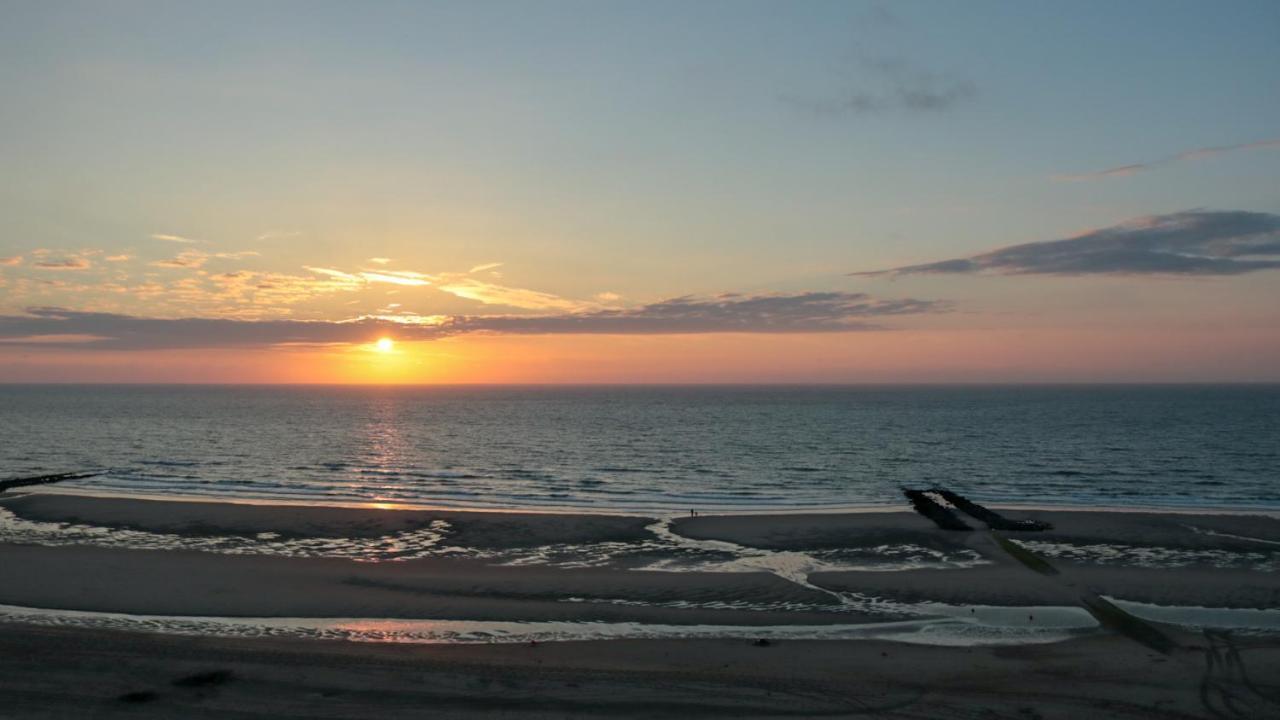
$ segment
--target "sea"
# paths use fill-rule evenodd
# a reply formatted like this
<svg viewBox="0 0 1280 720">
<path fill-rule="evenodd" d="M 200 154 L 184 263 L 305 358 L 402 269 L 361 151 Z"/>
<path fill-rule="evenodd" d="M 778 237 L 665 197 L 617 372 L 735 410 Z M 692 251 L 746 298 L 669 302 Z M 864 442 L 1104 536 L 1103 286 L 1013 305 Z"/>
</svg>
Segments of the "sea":
<svg viewBox="0 0 1280 720">
<path fill-rule="evenodd" d="M 920 386 L 324 386 L 0 385 L 0 479 L 76 471 L 99 473 L 59 485 L 61 491 L 261 501 L 631 513 L 776 512 L 903 506 L 902 488 L 944 486 L 987 504 L 1031 506 L 1280 509 L 1280 385 Z"/>
</svg>

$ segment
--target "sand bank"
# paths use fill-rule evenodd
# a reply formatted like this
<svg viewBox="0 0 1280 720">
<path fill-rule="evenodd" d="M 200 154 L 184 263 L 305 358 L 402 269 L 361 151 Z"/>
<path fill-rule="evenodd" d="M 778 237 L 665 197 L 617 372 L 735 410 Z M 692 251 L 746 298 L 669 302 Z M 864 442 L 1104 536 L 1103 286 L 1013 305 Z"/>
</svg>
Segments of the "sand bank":
<svg viewBox="0 0 1280 720">
<path fill-rule="evenodd" d="M 193 615 L 538 620 L 583 620 L 774 625 L 890 620 L 901 610 L 864 600 L 995 605 L 1076 605 L 1085 592 L 1156 604 L 1254 608 L 1280 607 L 1280 572 L 1258 572 L 1246 563 L 1279 551 L 1265 544 L 1280 536 L 1280 520 L 1268 517 L 1100 512 L 1027 512 L 1055 523 L 1051 533 L 1008 534 L 1022 542 L 1052 546 L 1071 543 L 1188 553 L 1190 560 L 1176 567 L 1142 567 L 1143 554 L 1050 558 L 1061 574 L 1051 579 L 1028 570 L 999 548 L 988 532 L 946 533 L 912 512 L 680 518 L 655 530 L 653 518 L 184 502 L 34 493 L 0 499 L 0 505 L 26 521 L 91 525 L 107 536 L 119 529 L 184 536 L 244 536 L 392 538 L 433 527 L 432 544 L 416 558 L 392 563 L 367 563 L 344 557 L 294 557 L 167 550 L 160 552 L 79 543 L 51 548 L 35 542 L 0 543 L 0 603 L 22 606 L 164 615 Z M 887 571 L 864 558 L 905 546 L 976 558 L 975 567 Z M 1212 562 L 1235 549 L 1247 565 L 1223 568 Z M 636 572 L 642 558 L 648 568 L 678 568 L 681 572 Z M 514 560 L 496 549 L 534 549 Z"/>
</svg>

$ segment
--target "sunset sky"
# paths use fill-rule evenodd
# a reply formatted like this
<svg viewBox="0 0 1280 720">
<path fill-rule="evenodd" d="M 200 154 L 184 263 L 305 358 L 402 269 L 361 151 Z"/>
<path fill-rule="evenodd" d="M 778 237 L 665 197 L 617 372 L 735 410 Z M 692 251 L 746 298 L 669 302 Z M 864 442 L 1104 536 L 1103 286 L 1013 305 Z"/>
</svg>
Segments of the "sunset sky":
<svg viewBox="0 0 1280 720">
<path fill-rule="evenodd" d="M 296 3 L 0 2 L 0 382 L 829 382 L 1280 381 L 1280 3 L 1272 2 L 618 2 Z"/>
</svg>

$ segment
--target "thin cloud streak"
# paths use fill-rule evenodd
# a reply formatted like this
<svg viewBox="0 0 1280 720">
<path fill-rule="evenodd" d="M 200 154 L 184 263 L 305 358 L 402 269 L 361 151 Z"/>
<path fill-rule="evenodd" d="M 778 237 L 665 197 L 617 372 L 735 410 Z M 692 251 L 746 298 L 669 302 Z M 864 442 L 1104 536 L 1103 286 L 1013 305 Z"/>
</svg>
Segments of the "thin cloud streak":
<svg viewBox="0 0 1280 720">
<path fill-rule="evenodd" d="M 811 292 L 789 295 L 723 295 L 709 298 L 686 296 L 626 309 L 534 316 L 374 316 L 341 321 L 245 320 L 218 318 L 167 319 L 50 308 L 29 308 L 26 315 L 0 317 L 0 339 L 12 344 L 37 343 L 50 336 L 104 338 L 66 346 L 68 350 L 98 349 L 127 350 L 231 347 L 265 347 L 288 344 L 361 344 L 386 334 L 402 341 L 426 341 L 467 334 L 507 334 L 530 335 L 579 334 L 629 335 L 737 333 L 827 333 L 886 329 L 872 321 L 880 318 L 950 311 L 946 302 L 909 299 L 880 300 L 861 293 Z"/>
<path fill-rule="evenodd" d="M 977 255 L 880 271 L 851 273 L 855 276 L 926 274 L 969 274 L 976 273 L 1074 275 L 1104 274 L 1139 275 L 1226 276 L 1280 268 L 1280 215 L 1259 212 L 1195 210 L 1136 219 L 1066 239 L 1016 245 Z"/>
<path fill-rule="evenodd" d="M 488 305 L 496 305 L 531 310 L 550 310 L 573 311 L 586 309 L 588 305 L 552 294 L 528 289 L 507 287 L 470 278 L 457 278 L 438 286 L 440 290 L 462 298 L 479 302 Z"/>
<path fill-rule="evenodd" d="M 941 113 L 974 98 L 978 95 L 977 85 L 967 79 L 948 73 L 938 73 L 919 67 L 903 58 L 863 58 L 858 65 L 871 80 L 854 82 L 852 88 L 837 97 L 819 98 L 807 98 L 788 95 L 781 97 L 784 102 L 816 114 L 829 116 L 874 114 L 891 111 L 927 113 Z"/>
<path fill-rule="evenodd" d="M 167 242 L 186 244 L 197 244 L 202 241 L 178 235 L 172 234 L 156 233 L 149 236 L 151 239 Z"/>
<path fill-rule="evenodd" d="M 182 252 L 174 258 L 150 262 L 150 265 L 155 267 L 181 269 L 198 269 L 203 267 L 209 259 L 221 259 L 238 260 L 250 257 L 256 257 L 261 254 L 256 251 L 245 251 L 209 253 L 193 249 Z"/>
<path fill-rule="evenodd" d="M 425 286 L 433 283 L 430 275 L 409 271 L 365 271 L 359 272 L 360 277 L 370 282 L 375 282 L 408 286 Z"/>
<path fill-rule="evenodd" d="M 33 263 L 33 267 L 44 270 L 67 271 L 85 270 L 92 267 L 92 263 L 85 259 L 80 257 L 73 257 L 64 259 L 39 261 Z"/>
<path fill-rule="evenodd" d="M 1232 145 L 1208 147 L 1187 151 L 1149 162 L 1124 165 L 1090 173 L 1054 175 L 1052 179 L 1059 181 L 1074 182 L 1097 180 L 1115 177 L 1123 177 L 1156 169 L 1168 165 L 1188 160 L 1198 160 L 1236 151 L 1280 148 L 1280 138 Z"/>
</svg>

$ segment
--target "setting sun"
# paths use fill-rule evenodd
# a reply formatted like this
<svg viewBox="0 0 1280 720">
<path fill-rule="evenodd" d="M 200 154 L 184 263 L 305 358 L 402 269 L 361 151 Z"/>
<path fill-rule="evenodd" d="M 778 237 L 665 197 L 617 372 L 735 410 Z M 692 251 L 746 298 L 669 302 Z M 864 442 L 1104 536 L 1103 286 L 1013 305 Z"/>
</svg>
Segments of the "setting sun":
<svg viewBox="0 0 1280 720">
<path fill-rule="evenodd" d="M 384 337 L 376 341 L 375 348 L 378 352 L 388 353 L 392 351 L 394 347 L 394 342 L 392 339 Z"/>
</svg>

